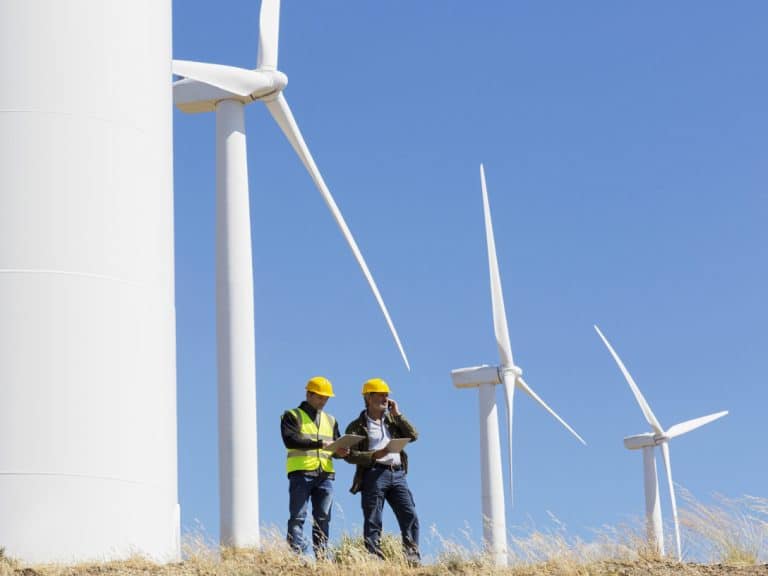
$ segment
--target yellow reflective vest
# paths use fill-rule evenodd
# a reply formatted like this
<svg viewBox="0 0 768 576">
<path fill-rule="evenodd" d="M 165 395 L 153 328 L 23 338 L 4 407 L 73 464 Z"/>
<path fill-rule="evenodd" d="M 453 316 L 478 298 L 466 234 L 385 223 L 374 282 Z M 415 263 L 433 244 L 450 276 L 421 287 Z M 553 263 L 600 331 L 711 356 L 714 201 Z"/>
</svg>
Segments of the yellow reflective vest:
<svg viewBox="0 0 768 576">
<path fill-rule="evenodd" d="M 312 450 L 291 449 L 287 450 L 286 468 L 288 473 L 296 471 L 312 471 L 321 467 L 323 471 L 330 473 L 335 472 L 330 451 L 317 448 Z M 326 440 L 333 441 L 335 422 L 334 417 L 329 415 L 324 412 L 320 412 L 320 423 L 319 428 L 311 418 L 300 407 L 290 411 L 300 424 L 300 435 L 307 440 Z"/>
</svg>

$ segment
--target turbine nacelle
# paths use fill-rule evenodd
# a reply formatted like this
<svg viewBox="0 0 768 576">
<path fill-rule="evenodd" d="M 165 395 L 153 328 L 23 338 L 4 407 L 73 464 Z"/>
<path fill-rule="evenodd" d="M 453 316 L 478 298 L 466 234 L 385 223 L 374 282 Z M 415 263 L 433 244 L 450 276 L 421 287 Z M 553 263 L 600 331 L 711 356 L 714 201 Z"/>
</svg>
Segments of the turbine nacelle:
<svg viewBox="0 0 768 576">
<path fill-rule="evenodd" d="M 625 437 L 623 441 L 626 448 L 630 450 L 637 450 L 652 447 L 656 447 L 669 440 L 668 436 L 656 434 L 651 432 L 627 437 Z"/>
<path fill-rule="evenodd" d="M 174 103 L 181 111 L 188 113 L 214 112 L 217 103 L 223 100 L 237 100 L 245 105 L 257 100 L 268 101 L 274 100 L 287 86 L 288 78 L 284 73 L 276 70 L 249 70 L 220 65 L 174 60 L 173 65 L 173 73 L 184 78 L 173 83 Z"/>
<path fill-rule="evenodd" d="M 454 386 L 458 388 L 475 388 L 485 384 L 490 384 L 495 385 L 502 382 L 498 367 L 486 365 L 470 367 L 452 370 L 451 375 Z"/>
<path fill-rule="evenodd" d="M 482 385 L 487 384 L 497 385 L 503 383 L 503 373 L 512 373 L 515 379 L 522 376 L 522 370 L 516 366 L 510 368 L 485 365 L 464 368 L 453 370 L 451 373 L 452 380 L 455 387 L 460 388 L 476 388 Z"/>
</svg>

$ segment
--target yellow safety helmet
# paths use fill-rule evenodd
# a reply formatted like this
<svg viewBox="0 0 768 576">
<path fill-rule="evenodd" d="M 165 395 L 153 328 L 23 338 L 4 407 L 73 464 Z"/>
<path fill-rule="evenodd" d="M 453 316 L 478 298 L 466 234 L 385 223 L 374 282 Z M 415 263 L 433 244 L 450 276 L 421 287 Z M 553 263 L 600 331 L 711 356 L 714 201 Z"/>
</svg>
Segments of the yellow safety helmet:
<svg viewBox="0 0 768 576">
<path fill-rule="evenodd" d="M 371 393 L 390 393 L 390 389 L 386 382 L 382 379 L 378 378 L 374 378 L 367 381 L 363 384 L 362 393 L 364 395 Z"/>
<path fill-rule="evenodd" d="M 322 396 L 330 397 L 334 397 L 334 395 L 331 382 L 327 378 L 320 376 L 316 376 L 309 380 L 306 385 L 306 390 Z"/>
</svg>

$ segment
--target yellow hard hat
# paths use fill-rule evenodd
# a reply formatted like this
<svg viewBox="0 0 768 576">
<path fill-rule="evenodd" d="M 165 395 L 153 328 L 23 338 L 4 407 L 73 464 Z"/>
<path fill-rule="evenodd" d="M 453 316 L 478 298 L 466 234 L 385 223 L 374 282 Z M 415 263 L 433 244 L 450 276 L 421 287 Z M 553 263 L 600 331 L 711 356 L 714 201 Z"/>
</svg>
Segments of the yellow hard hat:
<svg viewBox="0 0 768 576">
<path fill-rule="evenodd" d="M 334 397 L 334 395 L 331 382 L 326 378 L 321 376 L 317 376 L 310 379 L 307 383 L 306 390 L 322 396 L 330 397 Z"/>
<path fill-rule="evenodd" d="M 378 378 L 374 378 L 367 381 L 363 384 L 362 393 L 363 395 L 374 392 L 381 393 L 389 393 L 390 389 L 386 382 L 382 379 Z"/>
</svg>

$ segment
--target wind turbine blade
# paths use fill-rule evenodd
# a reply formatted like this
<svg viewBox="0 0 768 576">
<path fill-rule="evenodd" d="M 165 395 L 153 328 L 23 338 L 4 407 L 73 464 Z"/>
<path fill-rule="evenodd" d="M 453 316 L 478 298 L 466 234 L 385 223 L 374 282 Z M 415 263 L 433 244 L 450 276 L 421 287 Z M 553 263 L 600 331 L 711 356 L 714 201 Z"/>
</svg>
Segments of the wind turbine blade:
<svg viewBox="0 0 768 576">
<path fill-rule="evenodd" d="M 673 513 L 673 518 L 675 531 L 677 559 L 681 562 L 681 544 L 678 514 L 676 499 L 672 477 L 669 447 L 668 443 L 664 441 L 661 445 L 667 476 L 670 495 L 670 499 Z"/>
<path fill-rule="evenodd" d="M 257 60 L 257 69 L 277 70 L 278 57 L 279 24 L 280 12 L 280 0 L 262 0 L 261 4 L 259 24 L 259 44 Z"/>
<path fill-rule="evenodd" d="M 365 261 L 340 211 L 328 189 L 314 161 L 298 127 L 287 102 L 281 92 L 276 99 L 266 102 L 268 109 L 286 136 L 311 176 L 343 234 L 353 253 L 377 301 L 392 334 L 406 366 L 410 370 L 409 363 L 401 342 L 382 297 Z"/>
<path fill-rule="evenodd" d="M 172 60 L 172 72 L 179 76 L 192 79 L 221 89 L 240 96 L 248 96 L 255 92 L 268 91 L 274 87 L 274 82 L 272 78 L 258 71 L 223 65 L 181 60 Z"/>
<path fill-rule="evenodd" d="M 484 168 L 481 163 L 480 171 L 487 246 L 489 266 L 492 302 L 494 330 L 502 366 L 509 367 L 514 366 L 509 336 L 503 295 L 496 253 L 495 242 L 489 204 L 487 192 Z"/>
<path fill-rule="evenodd" d="M 572 434 L 583 444 L 586 445 L 585 440 L 545 403 L 527 384 L 522 377 L 517 377 L 516 382 L 523 390 L 537 402 L 556 419 Z"/>
<path fill-rule="evenodd" d="M 647 421 L 657 434 L 663 434 L 664 432 L 662 427 L 652 410 L 620 358 L 606 338 L 600 330 L 597 325 L 593 326 L 613 357 L 628 383 Z"/>
<path fill-rule="evenodd" d="M 665 435 L 670 439 L 681 435 L 691 431 L 704 425 L 727 415 L 729 411 L 724 411 L 712 414 L 673 425 L 666 431 Z"/>
<path fill-rule="evenodd" d="M 514 500 L 513 493 L 513 439 L 513 411 L 515 384 L 514 375 L 503 379 L 503 383 L 506 406 L 507 439 L 508 449 L 509 488 L 509 502 L 511 506 Z"/>
</svg>

